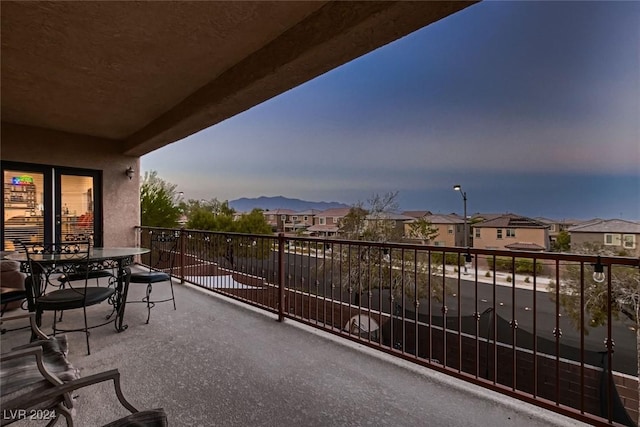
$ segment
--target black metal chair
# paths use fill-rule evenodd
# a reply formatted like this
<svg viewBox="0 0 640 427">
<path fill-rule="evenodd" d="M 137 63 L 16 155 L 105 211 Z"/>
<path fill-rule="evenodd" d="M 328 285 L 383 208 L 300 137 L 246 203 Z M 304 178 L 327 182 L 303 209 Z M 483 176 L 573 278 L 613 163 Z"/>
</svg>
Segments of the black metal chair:
<svg viewBox="0 0 640 427">
<path fill-rule="evenodd" d="M 88 326 L 87 315 L 87 307 L 99 304 L 112 298 L 115 293 L 115 289 L 110 287 L 88 286 L 90 274 L 92 267 L 90 261 L 91 242 L 89 240 L 78 242 L 40 243 L 29 243 L 19 242 L 26 254 L 28 262 L 29 275 L 25 281 L 26 292 L 29 311 L 36 312 L 36 324 L 41 327 L 42 313 L 46 311 L 54 311 L 53 328 L 53 336 L 58 332 L 77 332 L 82 331 L 86 334 L 87 351 L 90 355 L 89 334 L 88 330 L 114 322 L 112 320 L 92 326 Z M 82 308 L 84 317 L 84 327 L 80 328 L 68 329 L 59 328 L 56 313 L 60 311 L 72 310 Z M 50 282 L 51 277 L 62 273 L 79 279 L 83 275 L 83 280 L 67 281 L 67 287 L 61 289 Z M 55 289 L 48 292 L 49 286 Z"/>
<path fill-rule="evenodd" d="M 172 278 L 178 242 L 178 238 L 176 234 L 167 234 L 163 232 L 161 233 L 151 233 L 151 251 L 149 255 L 149 271 L 132 273 L 130 279 L 130 283 L 147 284 L 145 296 L 141 301 L 131 301 L 136 302 L 146 303 L 148 312 L 146 323 L 149 324 L 151 308 L 157 303 L 173 301 L 174 310 L 176 310 L 175 298 Z M 163 282 L 168 282 L 171 290 L 171 298 L 156 300 L 151 300 L 151 295 L 154 285 Z"/>
</svg>

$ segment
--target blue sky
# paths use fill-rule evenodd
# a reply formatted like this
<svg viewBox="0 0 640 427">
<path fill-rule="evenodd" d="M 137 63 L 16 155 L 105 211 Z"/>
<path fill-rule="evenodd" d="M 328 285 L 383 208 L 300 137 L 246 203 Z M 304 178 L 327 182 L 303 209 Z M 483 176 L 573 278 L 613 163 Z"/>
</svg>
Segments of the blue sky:
<svg viewBox="0 0 640 427">
<path fill-rule="evenodd" d="M 462 198 L 451 187 L 460 183 L 468 196 L 468 212 L 515 212 L 525 215 L 558 218 L 615 217 L 640 220 L 640 2 L 497 2 L 485 1 L 422 29 L 219 124 L 142 157 L 142 171 L 156 170 L 160 177 L 178 186 L 186 198 L 231 200 L 236 198 L 280 195 L 314 201 L 337 201 L 349 204 L 366 200 L 374 193 L 398 191 L 401 210 L 424 209 L 442 213 L 462 211 Z"/>
</svg>

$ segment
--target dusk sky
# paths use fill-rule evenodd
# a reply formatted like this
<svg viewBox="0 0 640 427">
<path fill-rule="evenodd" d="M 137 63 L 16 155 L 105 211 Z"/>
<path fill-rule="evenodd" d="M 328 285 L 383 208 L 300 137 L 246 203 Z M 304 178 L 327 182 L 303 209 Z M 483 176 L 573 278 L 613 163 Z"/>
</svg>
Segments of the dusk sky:
<svg viewBox="0 0 640 427">
<path fill-rule="evenodd" d="M 364 202 L 373 194 L 399 190 L 400 210 L 429 210 L 441 213 L 462 212 L 462 197 L 451 188 L 459 183 L 468 194 L 468 214 L 508 212 L 559 219 L 620 218 L 640 220 L 640 2 L 499 2 L 485 1 L 433 24 L 212 127 L 142 157 L 142 172 L 155 170 L 161 178 L 177 186 L 187 199 L 233 200 L 242 197 L 283 196 L 313 201 Z"/>
</svg>

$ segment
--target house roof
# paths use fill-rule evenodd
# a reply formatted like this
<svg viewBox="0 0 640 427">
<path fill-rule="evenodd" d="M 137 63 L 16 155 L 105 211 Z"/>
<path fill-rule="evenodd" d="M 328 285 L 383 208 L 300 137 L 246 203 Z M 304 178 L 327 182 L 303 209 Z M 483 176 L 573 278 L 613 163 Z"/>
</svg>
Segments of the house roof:
<svg viewBox="0 0 640 427">
<path fill-rule="evenodd" d="M 427 210 L 416 210 L 412 211 L 406 211 L 402 212 L 402 215 L 404 215 L 412 217 L 417 219 L 420 218 L 430 215 L 432 215 L 432 212 Z"/>
<path fill-rule="evenodd" d="M 543 228 L 548 228 L 548 225 L 534 219 L 513 214 L 506 214 L 494 219 L 475 224 L 472 226 L 475 228 Z"/>
<path fill-rule="evenodd" d="M 456 215 L 433 214 L 423 218 L 433 224 L 464 224 L 464 219 Z"/>
<path fill-rule="evenodd" d="M 266 215 L 289 215 L 296 214 L 296 211 L 289 209 L 277 209 L 273 210 L 264 211 L 262 212 Z"/>
<path fill-rule="evenodd" d="M 415 220 L 415 218 L 413 217 L 401 214 L 389 212 L 381 212 L 383 213 L 373 215 L 371 214 L 367 215 L 366 218 L 368 220 L 385 220 L 406 221 Z"/>
<path fill-rule="evenodd" d="M 316 213 L 317 218 L 318 217 L 342 217 L 348 214 L 351 208 L 332 208 Z"/>
<path fill-rule="evenodd" d="M 615 219 L 610 220 L 602 220 L 584 223 L 569 228 L 568 232 L 593 233 L 621 233 L 640 234 L 640 223 L 625 220 Z"/>
<path fill-rule="evenodd" d="M 322 211 L 319 210 L 317 209 L 310 209 L 306 210 L 297 212 L 298 215 L 315 215 Z"/>
</svg>

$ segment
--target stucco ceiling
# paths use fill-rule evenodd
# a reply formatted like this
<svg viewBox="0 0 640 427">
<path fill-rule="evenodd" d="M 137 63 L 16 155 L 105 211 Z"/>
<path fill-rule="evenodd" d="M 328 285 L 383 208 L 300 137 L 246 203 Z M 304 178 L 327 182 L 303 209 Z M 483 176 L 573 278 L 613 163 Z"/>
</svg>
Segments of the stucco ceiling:
<svg viewBox="0 0 640 427">
<path fill-rule="evenodd" d="M 183 2 L 15 2 L 3 1 L 1 5 L 2 65 L 2 121 L 11 123 L 115 140 L 124 154 L 139 156 L 217 123 L 370 51 L 468 6 L 474 2 L 337 2 L 315 1 L 287 2 L 277 1 Z"/>
</svg>

